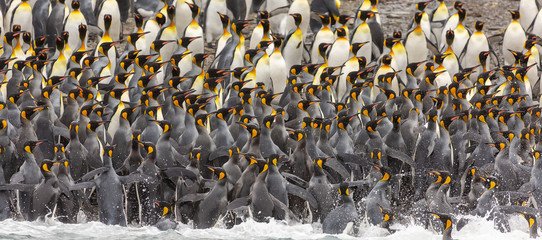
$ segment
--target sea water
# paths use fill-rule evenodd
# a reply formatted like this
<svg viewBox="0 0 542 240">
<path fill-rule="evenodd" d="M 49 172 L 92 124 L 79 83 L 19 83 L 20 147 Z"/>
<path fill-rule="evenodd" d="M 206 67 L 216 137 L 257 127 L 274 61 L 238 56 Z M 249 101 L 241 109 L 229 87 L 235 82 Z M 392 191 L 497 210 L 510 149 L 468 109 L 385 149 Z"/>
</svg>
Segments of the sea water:
<svg viewBox="0 0 542 240">
<path fill-rule="evenodd" d="M 180 224 L 175 230 L 161 231 L 154 227 L 148 226 L 142 227 L 128 226 L 130 227 L 110 226 L 97 222 L 92 222 L 76 224 L 64 224 L 51 219 L 32 222 L 8 220 L 0 222 L 0 239 L 106 239 L 110 240 L 117 239 L 259 239 L 385 239 L 418 240 L 442 239 L 442 236 L 438 233 L 413 224 L 392 224 L 391 228 L 395 232 L 391 234 L 386 230 L 379 227 L 362 224 L 358 235 L 354 237 L 346 234 L 334 235 L 322 234 L 321 224 L 313 224 L 291 223 L 271 219 L 269 223 L 259 223 L 249 219 L 245 222 L 228 229 L 221 226 L 203 230 L 199 229 L 193 229 L 190 225 Z M 494 240 L 529 239 L 528 222 L 519 215 L 510 217 L 511 232 L 503 233 L 493 228 L 493 222 L 477 217 L 470 217 L 470 222 L 460 231 L 453 230 L 452 235 L 453 239 Z"/>
</svg>

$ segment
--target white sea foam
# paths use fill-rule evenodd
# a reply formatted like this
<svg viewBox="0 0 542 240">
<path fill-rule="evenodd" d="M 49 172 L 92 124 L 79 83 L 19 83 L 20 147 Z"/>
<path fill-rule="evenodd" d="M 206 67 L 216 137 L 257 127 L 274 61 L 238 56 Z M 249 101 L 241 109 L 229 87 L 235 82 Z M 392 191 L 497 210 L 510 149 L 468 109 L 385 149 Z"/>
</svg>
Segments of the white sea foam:
<svg viewBox="0 0 542 240">
<path fill-rule="evenodd" d="M 371 239 L 386 239 L 417 240 L 441 239 L 443 237 L 435 232 L 425 229 L 421 226 L 393 224 L 390 228 L 398 230 L 390 235 L 386 230 L 373 226 L 361 225 L 359 236 L 355 237 L 343 234 L 339 235 L 331 235 L 323 234 L 319 224 L 309 224 L 293 223 L 289 224 L 283 221 L 276 221 L 272 220 L 268 223 L 259 223 L 249 220 L 230 229 L 219 227 L 204 230 L 192 229 L 191 225 L 180 224 L 175 230 L 161 231 L 154 227 L 130 227 L 108 226 L 98 222 L 93 222 L 78 224 L 65 224 L 50 219 L 40 222 L 22 222 L 11 220 L 0 222 L 0 239 L 110 239 L 236 239 Z M 510 223 L 512 231 L 504 234 L 493 228 L 493 223 L 480 218 L 474 218 L 460 231 L 453 231 L 452 235 L 454 239 L 474 239 L 479 240 L 488 239 L 492 240 L 529 239 L 527 222 L 520 217 L 512 216 Z"/>
</svg>

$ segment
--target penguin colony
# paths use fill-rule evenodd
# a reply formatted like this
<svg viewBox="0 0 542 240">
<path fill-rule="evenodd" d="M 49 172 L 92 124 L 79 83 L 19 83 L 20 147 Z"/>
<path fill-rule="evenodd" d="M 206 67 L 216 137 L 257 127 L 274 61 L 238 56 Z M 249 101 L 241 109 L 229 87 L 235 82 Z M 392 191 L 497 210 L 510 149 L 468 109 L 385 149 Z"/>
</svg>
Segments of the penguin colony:
<svg viewBox="0 0 542 240">
<path fill-rule="evenodd" d="M 323 233 L 337 234 L 345 232 L 355 234 L 363 222 L 388 229 L 392 222 L 415 223 L 442 232 L 444 239 L 451 239 L 452 229 L 460 229 L 469 221 L 456 216 L 473 215 L 488 218 L 500 231 L 511 231 L 507 220 L 515 214 L 526 218 L 531 238 L 537 236 L 542 198 L 542 146 L 540 64 L 542 14 L 535 0 L 520 0 L 518 11 L 511 11 L 511 22 L 502 35 L 502 50 L 484 34 L 484 22 L 477 22 L 472 28 L 463 24 L 467 14 L 462 2 L 429 1 L 416 3 L 409 31 L 383 34 L 377 0 L 362 0 L 353 15 L 340 15 L 338 0 L 272 0 L 209 0 L 203 3 L 190 0 L 165 1 L 129 0 L 59 0 L 55 1 L 13 0 L 0 2 L 2 47 L 0 61 L 0 220 L 14 217 L 30 221 L 50 216 L 66 223 L 76 223 L 79 211 L 108 225 L 154 225 L 163 230 L 175 228 L 178 222 L 193 224 L 195 228 L 210 228 L 222 221 L 228 228 L 248 218 L 266 222 L 270 218 L 322 223 Z M 123 23 L 133 16 L 136 26 L 132 33 L 123 36 Z M 100 31 L 95 49 L 89 48 L 90 31 Z M 205 59 L 214 55 L 213 61 L 204 66 Z M 250 33 L 243 30 L 250 25 L 256 25 Z M 206 46 L 214 49 L 213 53 L 205 52 Z M 255 14 L 258 20 L 246 20 Z"/>
</svg>

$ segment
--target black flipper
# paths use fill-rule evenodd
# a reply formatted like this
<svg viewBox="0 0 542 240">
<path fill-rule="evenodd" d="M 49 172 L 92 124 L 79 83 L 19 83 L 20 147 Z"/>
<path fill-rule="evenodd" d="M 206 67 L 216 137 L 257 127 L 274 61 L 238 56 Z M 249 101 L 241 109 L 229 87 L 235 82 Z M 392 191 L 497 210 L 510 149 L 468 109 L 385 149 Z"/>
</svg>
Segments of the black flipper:
<svg viewBox="0 0 542 240">
<path fill-rule="evenodd" d="M 172 167 L 161 171 L 164 175 L 169 178 L 176 177 L 182 177 L 190 179 L 194 181 L 198 180 L 197 179 L 197 176 L 193 172 L 188 170 L 183 167 Z"/>
<path fill-rule="evenodd" d="M 176 202 L 178 203 L 191 202 L 198 202 L 204 199 L 206 195 L 205 193 L 195 193 L 193 194 L 188 194 L 184 196 L 180 199 Z"/>
<path fill-rule="evenodd" d="M 91 188 L 95 186 L 95 182 L 94 181 L 90 181 L 88 182 L 83 182 L 72 185 L 69 189 L 72 191 L 77 190 L 79 190 Z"/>
<path fill-rule="evenodd" d="M 0 191 L 11 190 L 28 191 L 32 191 L 36 188 L 37 184 L 27 184 L 15 183 L 17 184 L 12 184 L 0 185 Z"/>
<path fill-rule="evenodd" d="M 238 198 L 231 202 L 230 203 L 227 207 L 227 210 L 230 211 L 241 207 L 246 206 L 250 204 L 250 196 L 251 195 L 239 198 Z M 273 196 L 271 195 L 270 195 L 271 197 Z"/>
<path fill-rule="evenodd" d="M 281 176 L 282 175 L 288 180 L 295 183 L 296 184 L 303 188 L 308 188 L 309 185 L 308 182 L 295 175 L 288 173 L 284 172 L 281 172 Z"/>
<path fill-rule="evenodd" d="M 110 169 L 107 167 L 102 167 L 95 169 L 89 172 L 83 176 L 82 176 L 80 180 L 83 182 L 89 181 L 91 179 L 95 176 L 101 174 L 105 172 Z"/>
</svg>

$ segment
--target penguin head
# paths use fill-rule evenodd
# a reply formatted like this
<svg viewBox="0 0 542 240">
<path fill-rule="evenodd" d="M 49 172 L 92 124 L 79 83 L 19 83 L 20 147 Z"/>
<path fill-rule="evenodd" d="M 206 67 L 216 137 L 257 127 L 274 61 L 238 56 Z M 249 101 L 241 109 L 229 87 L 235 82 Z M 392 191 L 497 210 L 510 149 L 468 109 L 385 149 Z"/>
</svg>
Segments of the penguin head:
<svg viewBox="0 0 542 240">
<path fill-rule="evenodd" d="M 157 123 L 162 129 L 163 133 L 165 133 L 171 130 L 171 125 L 169 121 L 165 120 L 157 121 L 158 120 L 153 120 L 153 122 Z"/>
<path fill-rule="evenodd" d="M 226 179 L 226 172 L 223 168 L 219 167 L 208 167 L 216 176 L 218 180 Z"/>
<path fill-rule="evenodd" d="M 268 12 L 266 11 L 259 11 L 258 13 L 258 17 L 260 20 L 264 20 L 265 18 L 265 20 L 269 19 L 269 15 L 270 16 Z"/>
<path fill-rule="evenodd" d="M 429 213 L 434 216 L 434 217 L 440 219 L 444 226 L 443 228 L 443 232 L 450 231 L 452 228 L 452 218 L 450 215 L 441 213 L 431 212 Z"/>
<path fill-rule="evenodd" d="M 80 24 L 78 28 L 79 39 L 82 40 L 84 44 L 84 41 L 83 40 L 86 38 L 88 30 L 87 25 L 83 24 Z"/>
<path fill-rule="evenodd" d="M 114 98 L 120 100 L 121 96 L 126 92 L 127 92 L 132 88 L 121 88 L 117 89 L 113 89 L 109 91 L 109 95 Z"/>
<path fill-rule="evenodd" d="M 464 4 L 463 2 L 457 1 L 455 3 L 454 1 L 453 8 L 457 10 L 462 8 Z"/>
<path fill-rule="evenodd" d="M 446 44 L 449 46 L 451 46 L 453 43 L 455 36 L 455 34 L 453 30 L 447 30 L 446 33 L 445 37 L 446 39 Z"/>
<path fill-rule="evenodd" d="M 120 43 L 122 41 L 118 41 L 114 42 L 105 42 L 101 44 L 100 44 L 99 48 L 99 52 L 105 56 L 107 56 L 108 51 L 114 46 Z"/>
<path fill-rule="evenodd" d="M 79 1 L 80 0 L 73 0 L 71 4 L 71 8 L 74 10 L 78 10 L 79 9 L 81 5 Z"/>
<path fill-rule="evenodd" d="M 195 54 L 193 58 L 193 62 L 198 66 L 202 66 L 204 60 L 210 56 L 214 54 L 211 53 L 206 53 L 208 54 Z"/>
<path fill-rule="evenodd" d="M 217 111 L 213 113 L 216 114 L 216 117 L 224 121 L 228 121 L 229 115 L 233 112 L 234 108 L 221 108 L 217 110 Z"/>
<path fill-rule="evenodd" d="M 346 182 L 342 182 L 339 187 L 339 194 L 342 196 L 349 196 L 350 194 L 349 188 L 349 184 Z"/>
<path fill-rule="evenodd" d="M 196 116 L 195 121 L 197 125 L 204 127 L 206 127 L 207 120 L 208 118 L 211 114 L 207 114 L 207 113 L 205 114 L 200 114 Z"/>
<path fill-rule="evenodd" d="M 304 110 L 302 111 L 307 111 L 310 105 L 317 103 L 316 101 L 302 100 L 300 101 L 299 101 L 297 105 L 299 109 Z"/>
<path fill-rule="evenodd" d="M 346 33 L 347 34 L 345 30 L 342 28 L 338 28 L 336 29 L 336 33 L 339 39 L 341 37 L 346 37 Z"/>
<path fill-rule="evenodd" d="M 60 39 L 63 39 L 65 46 L 69 46 L 67 45 L 69 38 L 69 32 L 65 31 L 63 32 L 62 32 L 60 37 L 62 38 Z"/>
<path fill-rule="evenodd" d="M 32 46 L 31 40 L 32 42 L 32 37 L 30 32 L 23 32 L 22 36 L 23 42 L 27 44 Z"/>
<path fill-rule="evenodd" d="M 271 115 L 267 116 L 265 116 L 262 122 L 262 127 L 264 127 L 268 129 L 271 129 L 272 125 L 274 121 L 275 117 Z"/>
<path fill-rule="evenodd" d="M 418 2 L 416 5 L 416 9 L 423 12 L 424 10 L 427 6 L 427 5 L 431 3 L 433 1 L 424 1 L 426 2 L 421 1 L 423 2 Z"/>
<path fill-rule="evenodd" d="M 161 28 L 166 22 L 166 17 L 161 13 L 159 13 L 155 15 L 155 20 Z"/>
<path fill-rule="evenodd" d="M 382 176 L 382 178 L 378 181 L 389 181 L 391 177 L 391 171 L 388 167 L 384 166 L 379 166 L 375 165 L 376 166 L 372 166 L 381 172 Z"/>
<path fill-rule="evenodd" d="M 319 17 L 321 21 L 323 26 L 328 26 L 331 22 L 331 17 L 327 15 L 324 15 L 318 14 L 318 18 Z"/>
<path fill-rule="evenodd" d="M 531 154 L 533 157 L 535 162 L 537 162 L 540 157 L 542 156 L 542 151 L 534 150 L 536 151 L 531 152 Z"/>
<path fill-rule="evenodd" d="M 65 151 L 65 146 L 63 144 L 59 143 L 60 144 L 56 144 L 54 148 L 54 152 L 57 153 L 64 153 Z"/>
<path fill-rule="evenodd" d="M 435 124 L 438 120 L 438 111 L 433 108 L 433 109 L 430 110 L 427 116 L 427 122 L 435 122 Z"/>
<path fill-rule="evenodd" d="M 409 63 L 406 68 L 406 71 L 408 75 L 414 76 L 414 74 L 420 66 L 424 65 L 427 61 L 425 59 L 425 61 Z"/>
<path fill-rule="evenodd" d="M 481 66 L 485 67 L 486 65 L 487 58 L 491 52 L 489 51 L 481 51 L 479 54 L 478 59 Z"/>
<path fill-rule="evenodd" d="M 261 99 L 262 103 L 267 106 L 271 107 L 271 102 L 277 97 L 281 95 L 282 95 L 282 91 L 281 93 L 277 93 L 273 94 L 274 93 L 268 93 L 264 95 Z"/>
<path fill-rule="evenodd" d="M 500 151 L 507 147 L 508 145 L 508 143 L 503 141 L 498 141 L 494 143 L 489 143 L 489 145 L 494 147 L 497 148 L 498 151 Z M 510 141 L 512 140 L 511 138 Z"/>
<path fill-rule="evenodd" d="M 360 11 L 360 14 L 359 12 L 358 18 L 362 21 L 366 21 L 366 20 L 374 17 L 375 15 L 376 14 L 372 11 Z"/>
<path fill-rule="evenodd" d="M 243 29 L 251 24 L 250 23 L 250 22 L 246 20 L 237 20 L 233 22 L 232 27 L 232 28 L 236 34 L 240 36 Z"/>
<path fill-rule="evenodd" d="M 523 53 L 519 51 L 515 51 L 511 49 L 508 49 L 509 52 L 514 56 L 515 62 L 515 63 L 519 63 L 521 59 L 522 59 L 524 55 Z"/>
<path fill-rule="evenodd" d="M 116 147 L 116 145 L 108 145 L 103 147 L 103 152 L 104 156 L 112 157 L 114 151 Z"/>
<path fill-rule="evenodd" d="M 163 217 L 166 216 L 172 216 L 170 215 L 174 213 L 174 205 L 171 203 L 164 201 L 162 201 L 158 202 L 154 202 L 155 206 L 162 211 L 157 212 Z"/>
<path fill-rule="evenodd" d="M 151 154 L 155 153 L 156 148 L 154 143 L 150 142 L 139 142 L 139 145 L 148 153 L 146 154 Z"/>
<path fill-rule="evenodd" d="M 109 14 L 105 14 L 103 18 L 104 22 L 104 27 L 106 32 L 109 31 L 109 30 L 111 26 L 112 20 L 112 16 Z"/>
<path fill-rule="evenodd" d="M 303 138 L 304 140 L 305 135 L 304 131 L 300 129 L 292 131 L 289 131 L 289 135 L 290 137 L 298 142 L 300 142 Z"/>
<path fill-rule="evenodd" d="M 512 16 L 512 19 L 515 20 L 519 20 L 521 16 L 519 11 L 511 10 L 509 11 Z"/>
<path fill-rule="evenodd" d="M 201 36 L 196 36 L 198 37 L 183 37 L 178 41 L 180 42 L 178 42 L 180 46 L 187 49 L 189 44 L 193 41 L 197 39 L 201 38 Z"/>
<path fill-rule="evenodd" d="M 54 162 L 48 159 L 46 159 L 41 162 L 41 169 L 40 167 L 41 172 L 45 175 L 46 174 L 51 174 L 52 172 L 52 168 L 54 164 Z"/>
<path fill-rule="evenodd" d="M 484 22 L 478 21 L 475 23 L 475 27 L 476 31 L 482 32 L 481 31 L 483 30 Z"/>
<path fill-rule="evenodd" d="M 8 124 L 7 120 L 3 119 L 1 119 L 0 122 L 0 130 L 3 130 L 7 128 Z"/>
<path fill-rule="evenodd" d="M 34 149 L 35 149 L 35 147 L 40 145 L 41 144 L 45 142 L 46 141 L 28 141 L 24 144 L 24 148 L 25 152 L 30 153 L 32 154 Z"/>
<path fill-rule="evenodd" d="M 93 132 L 95 132 L 98 127 L 106 123 L 105 121 L 90 121 L 87 125 L 87 129 Z"/>
<path fill-rule="evenodd" d="M 198 111 L 203 109 L 206 105 L 207 104 L 192 104 L 188 105 L 186 112 L 187 111 L 190 115 L 195 116 Z"/>
<path fill-rule="evenodd" d="M 357 53 L 361 48 L 362 47 L 368 43 L 369 43 L 367 40 L 366 42 L 356 43 L 352 43 L 351 47 L 351 51 L 353 54 L 357 54 Z M 365 57 L 364 58 L 366 61 Z"/>
<path fill-rule="evenodd" d="M 372 120 L 368 122 L 367 122 L 366 126 L 366 130 L 371 133 L 374 133 L 378 131 L 376 130 L 378 126 L 378 125 L 381 120 Z"/>
<path fill-rule="evenodd" d="M 328 49 L 331 44 L 327 43 L 320 43 L 318 47 L 318 52 L 320 55 L 321 56 L 325 58 L 328 55 L 326 54 Z"/>
<path fill-rule="evenodd" d="M 145 113 L 146 114 L 151 117 L 151 118 L 156 119 L 158 118 L 158 114 L 162 107 L 160 106 L 150 106 L 152 107 L 147 107 Z"/>
<path fill-rule="evenodd" d="M 175 18 L 175 13 L 176 11 L 175 6 L 171 5 L 170 4 L 167 8 L 167 14 L 169 19 L 172 20 Z"/>
<path fill-rule="evenodd" d="M 277 154 L 274 154 L 270 155 L 267 159 L 267 165 L 270 165 L 271 164 L 275 166 L 278 166 L 278 161 L 282 158 L 284 157 L 282 156 Z"/>
<path fill-rule="evenodd" d="M 341 25 L 345 26 L 349 20 L 353 18 L 353 17 L 346 15 L 340 15 L 338 19 L 338 21 Z M 341 28 L 336 28 L 339 29 L 343 29 Z M 346 36 L 346 31 L 345 34 Z"/>
<path fill-rule="evenodd" d="M 423 13 L 421 12 L 417 12 L 416 14 L 415 12 L 414 18 L 414 22 L 418 25 L 420 25 L 421 19 L 422 21 Z"/>
<path fill-rule="evenodd" d="M 389 209 L 384 208 L 381 206 L 379 206 L 379 209 L 382 214 L 383 214 L 383 218 L 382 222 L 383 224 L 388 222 L 392 220 L 393 218 L 393 211 Z"/>
<path fill-rule="evenodd" d="M 451 54 L 438 54 L 433 57 L 433 61 L 436 63 L 434 64 L 441 65 L 446 57 L 450 55 Z"/>
<path fill-rule="evenodd" d="M 9 45 L 13 45 L 13 40 L 18 37 L 21 33 L 22 32 L 6 32 L 4 35 L 4 42 Z"/>
<path fill-rule="evenodd" d="M 25 107 L 22 111 L 21 109 L 20 117 L 30 121 L 32 119 L 35 112 L 38 111 L 42 110 L 45 107 L 41 106 L 39 107 Z"/>
<path fill-rule="evenodd" d="M 497 177 L 492 176 L 490 176 L 486 178 L 482 177 L 482 181 L 483 179 L 486 185 L 487 189 L 488 190 L 495 189 L 499 187 L 500 183 L 500 182 Z"/>
<path fill-rule="evenodd" d="M 299 27 L 299 26 L 301 23 L 303 19 L 302 20 L 302 15 L 298 13 L 293 13 L 295 14 L 290 14 L 290 16 L 292 16 L 294 20 L 295 25 Z"/>
<path fill-rule="evenodd" d="M 16 24 L 12 26 L 12 31 L 14 32 L 18 32 L 23 33 L 21 32 L 22 30 L 22 29 L 21 25 Z"/>
<path fill-rule="evenodd" d="M 133 75 L 134 73 L 129 72 L 127 73 L 120 73 L 115 76 L 115 81 L 120 84 L 125 85 L 125 84 L 129 77 Z"/>
<path fill-rule="evenodd" d="M 230 18 L 226 15 L 222 14 L 219 12 L 216 13 L 219 15 L 223 28 L 225 29 L 229 26 L 230 22 Z"/>
<path fill-rule="evenodd" d="M 313 119 L 309 117 L 304 117 L 302 120 L 302 129 L 305 129 L 307 127 L 311 127 Z"/>
<path fill-rule="evenodd" d="M 316 97 L 318 97 L 318 95 L 320 91 L 319 89 L 320 87 L 319 85 L 309 84 L 306 88 L 305 92 L 309 95 L 306 95 L 307 99 L 308 98 L 311 96 Z"/>
<path fill-rule="evenodd" d="M 313 162 L 317 167 L 318 165 L 318 167 L 323 169 L 323 165 L 330 159 L 332 158 L 318 157 L 314 159 Z"/>
<path fill-rule="evenodd" d="M 382 160 L 382 151 L 380 149 L 376 148 L 372 150 L 370 154 L 371 159 L 375 162 L 377 162 L 374 164 L 378 164 L 378 162 Z"/>
<path fill-rule="evenodd" d="M 390 65 L 392 61 L 392 57 L 391 56 L 386 54 L 387 55 L 384 55 L 381 59 L 382 66 L 383 65 Z"/>
<path fill-rule="evenodd" d="M 195 19 L 196 19 L 199 14 L 200 10 L 200 9 L 196 4 L 192 4 L 188 2 L 185 2 L 189 7 L 192 13 L 192 18 Z"/>
<path fill-rule="evenodd" d="M 532 137 L 531 134 L 531 133 L 528 128 L 527 130 L 526 127 L 524 130 L 523 128 L 520 134 L 520 139 L 530 141 Z"/>
</svg>

